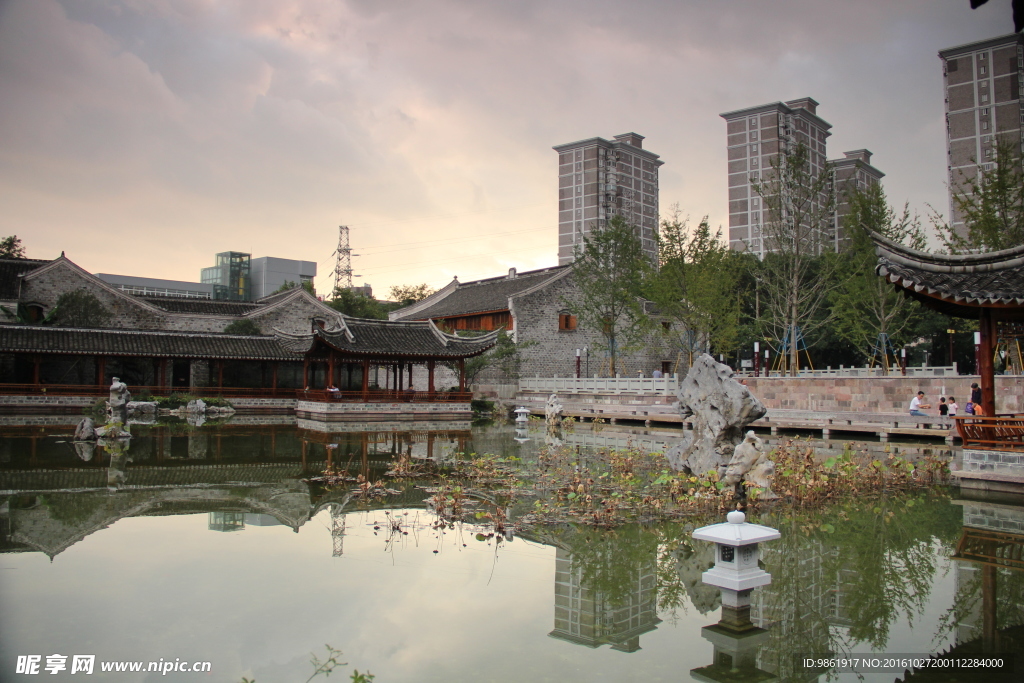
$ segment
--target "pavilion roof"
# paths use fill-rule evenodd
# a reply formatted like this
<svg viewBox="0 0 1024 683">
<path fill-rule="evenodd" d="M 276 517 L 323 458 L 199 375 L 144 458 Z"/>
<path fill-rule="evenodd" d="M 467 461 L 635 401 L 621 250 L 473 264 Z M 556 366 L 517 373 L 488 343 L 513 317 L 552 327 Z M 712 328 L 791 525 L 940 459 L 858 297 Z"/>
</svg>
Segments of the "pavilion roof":
<svg viewBox="0 0 1024 683">
<path fill-rule="evenodd" d="M 463 358 L 477 355 L 493 347 L 496 342 L 498 330 L 476 337 L 467 338 L 441 332 L 432 321 L 384 321 L 344 317 L 344 326 L 325 328 L 315 324 L 309 335 L 287 335 L 277 332 L 282 343 L 292 349 L 310 351 L 320 342 L 339 351 L 360 355 L 436 358 Z"/>
<path fill-rule="evenodd" d="M 302 360 L 302 355 L 282 345 L 275 336 L 250 336 L 209 333 L 205 334 L 140 330 L 69 328 L 46 326 L 0 325 L 0 352 L 41 352 L 51 354 L 102 355 L 121 356 L 256 360 Z"/>
<path fill-rule="evenodd" d="M 878 259 L 876 273 L 921 301 L 933 303 L 933 307 L 960 317 L 978 317 L 978 309 L 985 307 L 1008 307 L 1016 309 L 1024 307 L 1024 245 L 996 252 L 963 254 L 936 254 L 914 250 L 872 233 Z"/>
</svg>

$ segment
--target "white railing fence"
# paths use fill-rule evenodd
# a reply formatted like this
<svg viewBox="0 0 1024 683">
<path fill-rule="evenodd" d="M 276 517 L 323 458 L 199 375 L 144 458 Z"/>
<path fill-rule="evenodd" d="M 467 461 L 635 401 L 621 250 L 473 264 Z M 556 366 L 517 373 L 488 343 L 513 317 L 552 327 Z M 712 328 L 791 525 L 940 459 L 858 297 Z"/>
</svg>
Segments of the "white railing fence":
<svg viewBox="0 0 1024 683">
<path fill-rule="evenodd" d="M 520 380 L 520 391 L 527 392 L 558 393 L 589 393 L 612 394 L 629 393 L 651 395 L 674 395 L 678 388 L 679 378 L 674 375 L 670 377 L 655 378 L 649 377 L 581 378 L 570 377 L 524 378 Z"/>
</svg>

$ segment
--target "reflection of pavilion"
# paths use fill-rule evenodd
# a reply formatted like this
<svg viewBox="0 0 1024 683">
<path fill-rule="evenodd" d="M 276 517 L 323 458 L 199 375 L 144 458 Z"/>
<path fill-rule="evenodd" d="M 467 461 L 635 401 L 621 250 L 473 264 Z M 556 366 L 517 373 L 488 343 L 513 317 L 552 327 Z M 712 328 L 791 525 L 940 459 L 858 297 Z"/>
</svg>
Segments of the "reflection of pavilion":
<svg viewBox="0 0 1024 683">
<path fill-rule="evenodd" d="M 574 562 L 574 554 L 559 546 L 556 551 L 555 594 L 555 625 L 549 636 L 593 648 L 608 644 L 614 649 L 625 652 L 634 652 L 640 650 L 639 636 L 656 629 L 661 620 L 657 616 L 657 589 L 654 561 L 638 567 L 625 593 L 613 598 L 604 591 L 588 587 L 583 578 L 583 568 Z M 616 561 L 610 557 L 608 561 Z"/>
</svg>

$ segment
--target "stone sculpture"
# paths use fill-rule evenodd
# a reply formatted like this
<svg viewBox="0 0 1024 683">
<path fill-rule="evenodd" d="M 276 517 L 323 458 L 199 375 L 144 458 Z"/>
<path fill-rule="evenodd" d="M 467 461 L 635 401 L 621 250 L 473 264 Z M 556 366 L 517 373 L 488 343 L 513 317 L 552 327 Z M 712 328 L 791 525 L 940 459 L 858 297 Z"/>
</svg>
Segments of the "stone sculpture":
<svg viewBox="0 0 1024 683">
<path fill-rule="evenodd" d="M 96 439 L 95 428 L 95 424 L 92 418 L 88 417 L 82 419 L 75 429 L 74 442 L 93 441 Z"/>
<path fill-rule="evenodd" d="M 131 400 L 131 395 L 127 388 L 128 387 L 115 376 L 109 389 L 109 397 L 106 403 L 108 424 L 115 422 L 119 422 L 123 425 L 127 423 L 128 415 L 127 405 Z"/>
<path fill-rule="evenodd" d="M 549 427 L 559 425 L 561 421 L 562 417 L 563 406 L 559 400 L 557 394 L 552 393 L 547 401 L 545 410 L 546 422 Z"/>
<path fill-rule="evenodd" d="M 727 466 L 733 457 L 735 448 L 743 439 L 744 429 L 752 422 L 765 415 L 767 410 L 748 388 L 734 379 L 732 369 L 717 362 L 708 354 L 702 354 L 693 365 L 677 392 L 680 413 L 683 419 L 691 419 L 692 429 L 685 431 L 681 442 L 666 452 L 666 458 L 673 468 L 699 475 Z"/>
<path fill-rule="evenodd" d="M 719 469 L 721 481 L 728 486 L 733 486 L 738 494 L 745 495 L 744 481 L 764 490 L 757 496 L 761 499 L 777 498 L 771 489 L 771 485 L 775 470 L 775 465 L 773 461 L 769 460 L 764 450 L 764 443 L 752 430 L 747 432 L 744 441 L 735 447 L 733 455 L 728 464 Z"/>
</svg>

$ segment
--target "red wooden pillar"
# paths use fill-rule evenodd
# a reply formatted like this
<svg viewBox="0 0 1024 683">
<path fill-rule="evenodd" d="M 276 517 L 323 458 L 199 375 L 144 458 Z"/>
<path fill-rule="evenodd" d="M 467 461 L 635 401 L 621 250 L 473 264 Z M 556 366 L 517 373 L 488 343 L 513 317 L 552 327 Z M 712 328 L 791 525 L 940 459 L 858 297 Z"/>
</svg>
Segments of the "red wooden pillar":
<svg viewBox="0 0 1024 683">
<path fill-rule="evenodd" d="M 309 363 L 308 358 L 304 358 L 303 375 L 303 380 L 302 385 L 304 389 L 309 389 Z"/>
<path fill-rule="evenodd" d="M 325 382 L 325 389 L 330 386 L 335 386 L 334 377 L 334 353 L 330 352 L 328 356 L 327 371 L 328 369 L 328 377 Z"/>
<path fill-rule="evenodd" d="M 38 355 L 33 358 L 33 384 L 38 385 L 40 384 L 40 371 L 41 359 Z"/>
<path fill-rule="evenodd" d="M 364 359 L 362 362 L 362 386 L 361 388 L 364 402 L 367 398 L 369 385 L 369 373 L 370 365 L 368 359 Z"/>
<path fill-rule="evenodd" d="M 460 358 L 458 363 L 459 381 L 459 391 L 464 393 L 465 389 L 465 358 Z"/>
<path fill-rule="evenodd" d="M 397 363 L 395 366 L 395 372 L 396 378 L 395 387 L 397 391 L 402 391 L 404 383 L 404 374 L 403 372 L 404 368 L 402 363 Z"/>
<path fill-rule="evenodd" d="M 427 365 L 428 369 L 428 392 L 432 395 L 435 391 L 434 374 L 435 366 L 435 362 L 433 359 L 428 361 Z"/>
<path fill-rule="evenodd" d="M 411 389 L 413 388 L 413 363 L 410 362 L 408 365 L 408 388 Z"/>
<path fill-rule="evenodd" d="M 982 577 L 982 642 L 983 652 L 990 653 L 997 651 L 998 645 L 997 615 L 996 611 L 997 603 L 996 598 L 997 576 L 996 566 L 986 564 L 981 567 Z M 995 544 L 989 544 L 990 551 L 995 549 L 990 546 Z"/>
<path fill-rule="evenodd" d="M 217 363 L 218 375 L 218 388 L 223 388 L 223 379 L 224 361 L 220 359 Z"/>
<path fill-rule="evenodd" d="M 276 395 L 278 380 L 278 370 L 279 362 L 272 362 L 272 385 L 273 395 L 277 396 Z"/>
<path fill-rule="evenodd" d="M 101 387 L 105 386 L 106 364 L 106 356 L 99 356 L 97 359 L 97 385 Z"/>
<path fill-rule="evenodd" d="M 979 327 L 981 339 L 980 357 L 980 384 L 982 395 L 981 403 L 986 416 L 995 416 L 994 364 L 993 360 L 995 337 L 995 327 L 991 309 L 982 307 L 979 318 Z"/>
</svg>

